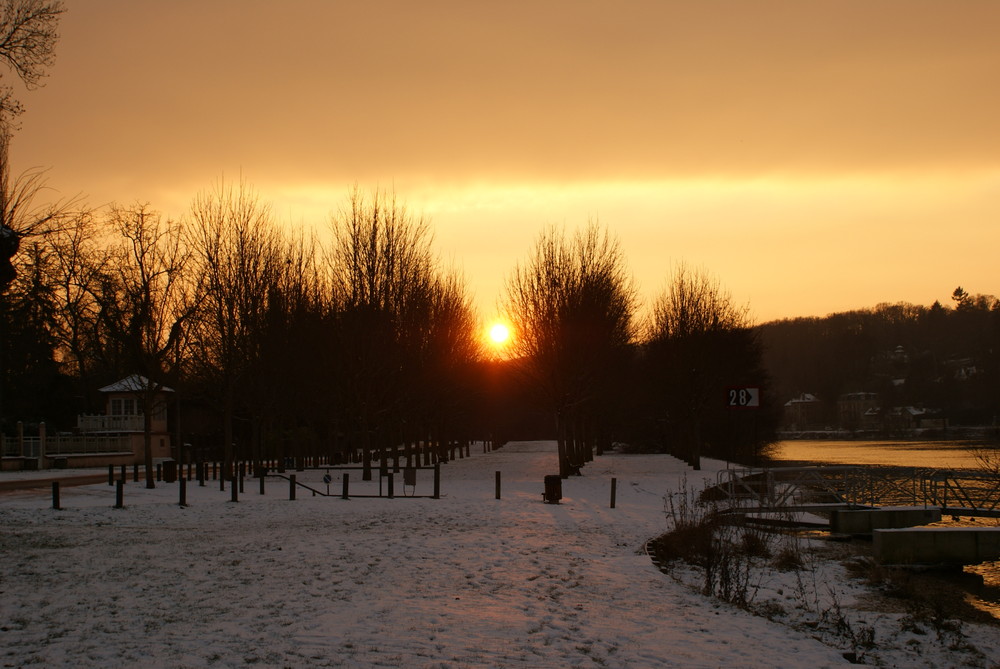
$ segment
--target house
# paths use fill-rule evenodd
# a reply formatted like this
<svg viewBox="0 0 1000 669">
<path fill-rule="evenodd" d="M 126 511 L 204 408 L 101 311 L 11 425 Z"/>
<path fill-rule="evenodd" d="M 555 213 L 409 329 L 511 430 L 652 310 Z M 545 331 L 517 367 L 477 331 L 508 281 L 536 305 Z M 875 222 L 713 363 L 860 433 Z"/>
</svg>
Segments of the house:
<svg viewBox="0 0 1000 669">
<path fill-rule="evenodd" d="M 824 425 L 823 418 L 823 404 L 815 395 L 804 393 L 784 404 L 783 429 L 796 432 L 822 429 Z"/>
<path fill-rule="evenodd" d="M 98 390 L 105 396 L 105 413 L 100 415 L 78 415 L 76 429 L 71 433 L 48 434 L 44 421 L 39 424 L 37 436 L 25 435 L 23 426 L 19 421 L 17 437 L 11 440 L 0 434 L 0 469 L 9 470 L 137 464 L 144 463 L 144 427 L 143 399 L 150 383 L 145 377 L 133 375 Z M 171 457 L 171 436 L 168 430 L 167 411 L 170 395 L 175 391 L 166 387 L 155 388 L 151 416 L 152 456 L 158 459 Z"/>
<path fill-rule="evenodd" d="M 80 415 L 77 419 L 77 431 L 80 435 L 89 436 L 103 435 L 125 438 L 136 462 L 141 463 L 144 458 L 144 426 L 143 399 L 150 383 L 146 377 L 135 374 L 98 389 L 105 397 L 105 413 L 101 415 Z M 167 411 L 170 394 L 175 393 L 170 387 L 162 386 L 155 390 L 151 415 L 151 430 L 153 458 L 166 458 L 171 456 L 171 436 L 168 430 Z"/>
<path fill-rule="evenodd" d="M 871 392 L 856 392 L 841 395 L 838 399 L 838 416 L 840 428 L 850 430 L 867 429 L 873 418 L 873 414 L 871 410 L 880 408 L 879 394 Z"/>
</svg>

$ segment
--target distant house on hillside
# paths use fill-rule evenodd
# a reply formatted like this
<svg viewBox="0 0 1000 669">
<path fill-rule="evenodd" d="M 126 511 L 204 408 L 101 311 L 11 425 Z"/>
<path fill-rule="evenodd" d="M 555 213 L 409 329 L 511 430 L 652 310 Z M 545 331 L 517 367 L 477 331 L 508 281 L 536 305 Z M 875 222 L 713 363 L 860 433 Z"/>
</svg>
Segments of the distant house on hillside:
<svg viewBox="0 0 1000 669">
<path fill-rule="evenodd" d="M 839 424 L 841 428 L 851 430 L 864 429 L 872 427 L 871 423 L 880 406 L 880 401 L 877 393 L 869 392 L 857 392 L 840 395 L 837 402 Z"/>
<path fill-rule="evenodd" d="M 804 393 L 785 403 L 782 424 L 783 429 L 794 432 L 822 429 L 824 425 L 823 414 L 823 403 L 815 395 Z"/>
</svg>

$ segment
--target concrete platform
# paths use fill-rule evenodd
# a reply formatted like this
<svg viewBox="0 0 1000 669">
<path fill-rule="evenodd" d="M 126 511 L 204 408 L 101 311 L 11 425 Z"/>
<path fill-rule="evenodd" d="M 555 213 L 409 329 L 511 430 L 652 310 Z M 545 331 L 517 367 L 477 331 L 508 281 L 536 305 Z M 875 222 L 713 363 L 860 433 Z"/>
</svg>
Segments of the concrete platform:
<svg viewBox="0 0 1000 669">
<path fill-rule="evenodd" d="M 915 506 L 911 507 L 888 507 L 854 510 L 837 510 L 831 511 L 830 526 L 832 532 L 844 534 L 870 534 L 877 529 L 902 528 L 914 527 L 940 521 L 942 516 L 941 508 L 937 507 Z"/>
<path fill-rule="evenodd" d="M 1000 527 L 981 528 L 959 527 L 936 527 L 932 528 L 880 529 L 873 530 L 873 554 L 882 565 L 926 565 L 959 566 L 1000 560 Z"/>
</svg>

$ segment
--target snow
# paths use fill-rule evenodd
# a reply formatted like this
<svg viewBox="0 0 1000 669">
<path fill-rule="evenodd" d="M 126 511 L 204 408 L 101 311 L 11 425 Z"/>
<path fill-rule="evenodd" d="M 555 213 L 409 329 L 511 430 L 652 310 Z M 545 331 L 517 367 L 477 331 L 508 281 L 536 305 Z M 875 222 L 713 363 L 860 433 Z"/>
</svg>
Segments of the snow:
<svg viewBox="0 0 1000 669">
<path fill-rule="evenodd" d="M 404 498 L 397 479 L 397 498 L 328 498 L 299 493 L 289 501 L 287 483 L 269 478 L 265 496 L 251 480 L 237 503 L 213 481 L 187 484 L 187 507 L 179 507 L 177 484 L 159 483 L 154 491 L 131 481 L 125 487 L 125 509 L 114 509 L 115 489 L 105 483 L 61 488 L 61 510 L 52 509 L 48 489 L 0 493 L 0 659 L 4 666 L 21 666 L 280 667 L 844 667 L 848 641 L 802 623 L 810 608 L 792 596 L 803 580 L 787 574 L 767 575 L 758 596 L 782 599 L 785 611 L 804 611 L 769 620 L 701 595 L 682 569 L 672 577 L 661 572 L 644 552 L 644 543 L 668 529 L 663 497 L 704 477 L 714 482 L 712 467 L 697 473 L 670 456 L 609 454 L 585 466 L 582 476 L 563 480 L 561 504 L 542 504 L 543 476 L 557 471 L 553 442 L 517 442 L 487 454 L 474 445 L 472 456 L 442 465 L 441 499 Z M 830 597 L 858 627 L 870 626 L 884 643 L 867 655 L 887 666 L 989 666 L 1000 659 L 997 628 L 963 627 L 967 640 L 978 649 L 973 653 L 900 631 L 899 615 L 850 609 L 863 590 L 829 564 L 808 577 L 825 585 L 815 598 Z M 323 470 L 296 473 L 321 489 Z M 502 499 L 494 499 L 496 471 L 502 472 Z M 617 479 L 616 509 L 609 506 L 612 476 Z M 424 476 L 415 492 L 429 494 Z"/>
</svg>

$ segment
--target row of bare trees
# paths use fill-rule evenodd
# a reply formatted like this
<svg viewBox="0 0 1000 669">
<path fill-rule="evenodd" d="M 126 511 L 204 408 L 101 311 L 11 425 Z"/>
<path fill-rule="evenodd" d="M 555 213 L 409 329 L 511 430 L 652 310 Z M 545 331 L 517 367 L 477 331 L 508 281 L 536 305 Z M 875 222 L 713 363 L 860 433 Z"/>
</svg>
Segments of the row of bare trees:
<svg viewBox="0 0 1000 669">
<path fill-rule="evenodd" d="M 307 434 L 305 441 L 359 445 L 367 453 L 401 440 L 452 439 L 466 429 L 447 408 L 470 401 L 463 377 L 479 359 L 477 322 L 460 277 L 444 271 L 432 252 L 427 223 L 411 216 L 390 194 L 353 192 L 345 209 L 331 219 L 332 242 L 325 247 L 304 232 L 286 233 L 277 226 L 268 208 L 247 184 L 222 184 L 198 196 L 184 221 L 166 219 L 146 205 L 110 206 L 105 212 L 65 215 L 61 225 L 31 240 L 16 257 L 17 277 L 0 299 L 5 361 L 3 384 L 6 397 L 32 376 L 42 392 L 43 378 L 77 385 L 70 394 L 81 395 L 114 377 L 137 373 L 150 380 L 138 397 L 147 420 L 154 412 L 153 401 L 165 384 L 185 389 L 192 404 L 221 417 L 221 434 L 214 435 L 228 464 L 238 455 L 261 457 L 276 434 Z M 0 405 L 1 415 L 22 417 L 46 411 L 41 394 Z M 145 458 L 152 461 L 148 428 Z M 187 420 L 197 430 L 197 410 Z"/>
<path fill-rule="evenodd" d="M 765 420 L 744 439 L 722 409 L 726 386 L 766 383 L 749 317 L 707 274 L 680 266 L 654 305 L 649 321 L 637 320 L 638 296 L 617 239 L 595 222 L 571 235 L 552 227 L 541 233 L 527 261 L 513 268 L 501 305 L 516 332 L 509 360 L 499 364 L 483 359 L 476 316 L 460 276 L 443 271 L 432 250 L 430 227 L 387 193 L 354 191 L 332 222 L 327 244 L 304 232 L 286 232 L 275 223 L 269 208 L 246 183 L 223 183 L 198 195 L 184 221 L 167 220 L 147 205 L 112 206 L 103 212 L 62 213 L 60 224 L 33 238 L 17 257 L 18 277 L 0 299 L 0 316 L 5 326 L 3 398 L 33 383 L 40 391 L 0 403 L 0 416 L 54 418 L 40 396 L 85 397 L 101 384 L 135 372 L 150 380 L 138 396 L 146 417 L 154 415 L 153 401 L 164 384 L 182 390 L 189 404 L 183 438 L 197 441 L 201 432 L 227 462 L 311 448 L 361 450 L 365 464 L 386 456 L 388 446 L 417 442 L 442 443 L 504 431 L 509 417 L 489 412 L 490 374 L 517 376 L 518 390 L 552 418 L 539 436 L 556 436 L 564 477 L 618 440 L 672 451 L 696 461 L 702 453 L 732 457 L 758 454 L 771 435 Z"/>
<path fill-rule="evenodd" d="M 733 387 L 753 387 L 767 391 L 768 380 L 761 364 L 761 351 L 747 308 L 736 304 L 709 274 L 683 265 L 676 268 L 662 293 L 654 301 L 650 318 L 643 323 L 636 317 L 639 301 L 618 241 L 595 222 L 573 235 L 552 227 L 541 234 L 527 262 L 516 267 L 506 283 L 503 306 L 508 319 L 520 329 L 515 345 L 515 368 L 537 400 L 552 413 L 559 451 L 560 474 L 565 477 L 598 454 L 615 438 L 635 446 L 672 452 L 699 466 L 701 453 L 749 462 L 761 456 L 772 441 L 777 420 L 777 409 L 765 407 L 738 414 L 726 407 L 726 389 Z"/>
</svg>

